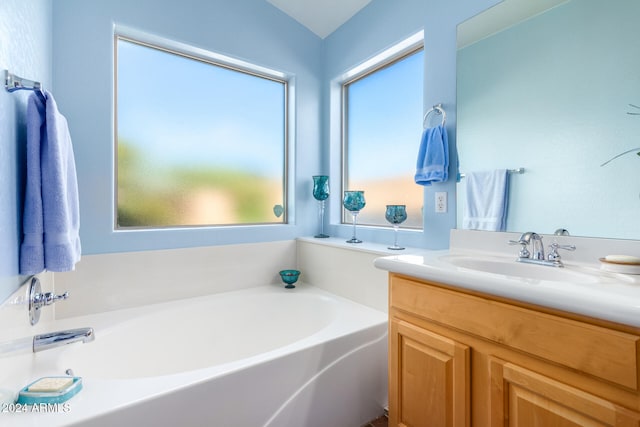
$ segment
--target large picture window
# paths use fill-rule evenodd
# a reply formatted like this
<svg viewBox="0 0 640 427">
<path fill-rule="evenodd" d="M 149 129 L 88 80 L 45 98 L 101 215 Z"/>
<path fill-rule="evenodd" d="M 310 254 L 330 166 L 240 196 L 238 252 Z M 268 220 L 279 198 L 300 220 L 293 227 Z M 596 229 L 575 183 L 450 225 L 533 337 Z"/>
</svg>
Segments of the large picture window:
<svg viewBox="0 0 640 427">
<path fill-rule="evenodd" d="M 116 228 L 137 228 L 286 223 L 287 82 L 252 70 L 242 69 L 124 37 L 116 36 Z"/>
<path fill-rule="evenodd" d="M 387 204 L 406 204 L 408 218 L 401 226 L 407 228 L 422 228 L 423 187 L 415 184 L 414 179 L 416 161 L 422 129 L 424 56 L 422 47 L 402 56 L 394 58 L 343 84 L 343 190 L 365 190 L 366 207 L 358 215 L 358 223 L 377 226 L 390 226 L 385 219 L 385 208 Z M 343 222 L 350 222 L 350 216 L 343 218 Z"/>
</svg>

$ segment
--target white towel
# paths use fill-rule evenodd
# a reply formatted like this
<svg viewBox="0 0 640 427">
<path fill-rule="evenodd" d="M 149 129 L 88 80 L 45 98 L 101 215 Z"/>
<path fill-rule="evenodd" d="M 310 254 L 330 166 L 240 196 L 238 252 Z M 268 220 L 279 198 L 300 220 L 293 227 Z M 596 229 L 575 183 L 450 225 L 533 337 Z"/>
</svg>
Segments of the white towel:
<svg viewBox="0 0 640 427">
<path fill-rule="evenodd" d="M 463 224 L 463 229 L 470 229 L 492 231 L 505 231 L 506 227 L 506 222 L 508 198 L 508 173 L 506 169 L 499 169 L 494 171 L 478 172 L 470 172 L 466 174 L 466 202 L 464 207 Z"/>
<path fill-rule="evenodd" d="M 49 92 L 45 92 L 43 97 L 39 94 L 33 93 L 29 98 L 27 106 L 27 169 L 25 199 L 23 215 L 23 238 L 20 257 L 20 274 L 37 274 L 45 269 L 56 272 L 73 270 L 81 255 L 79 232 L 79 210 L 77 182 L 73 150 L 66 119 L 58 110 L 55 100 Z"/>
</svg>

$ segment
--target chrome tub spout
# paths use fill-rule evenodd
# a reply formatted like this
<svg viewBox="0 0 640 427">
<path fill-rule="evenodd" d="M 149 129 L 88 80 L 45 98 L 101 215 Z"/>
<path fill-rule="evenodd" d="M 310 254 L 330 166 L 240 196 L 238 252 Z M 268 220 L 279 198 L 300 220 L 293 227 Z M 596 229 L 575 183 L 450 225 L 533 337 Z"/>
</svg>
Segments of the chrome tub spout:
<svg viewBox="0 0 640 427">
<path fill-rule="evenodd" d="M 33 352 L 37 352 L 77 342 L 87 343 L 93 341 L 95 337 L 93 328 L 80 328 L 78 329 L 74 329 L 48 333 L 37 335 L 33 337 Z"/>
</svg>

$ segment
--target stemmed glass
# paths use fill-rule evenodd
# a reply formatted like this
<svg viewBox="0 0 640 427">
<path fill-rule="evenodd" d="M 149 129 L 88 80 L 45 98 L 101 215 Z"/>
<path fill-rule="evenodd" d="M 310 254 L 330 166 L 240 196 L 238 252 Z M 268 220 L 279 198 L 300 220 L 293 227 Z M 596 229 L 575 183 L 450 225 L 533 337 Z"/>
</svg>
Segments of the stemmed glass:
<svg viewBox="0 0 640 427">
<path fill-rule="evenodd" d="M 329 177 L 324 175 L 320 175 L 316 176 L 313 176 L 313 196 L 319 203 L 320 234 L 313 236 L 316 238 L 328 238 L 330 235 L 325 234 L 323 229 L 324 224 L 325 201 L 329 196 L 329 185 L 328 181 Z"/>
<path fill-rule="evenodd" d="M 401 250 L 406 249 L 398 245 L 398 233 L 399 225 L 407 219 L 406 205 L 386 205 L 385 217 L 387 221 L 393 225 L 394 231 L 394 245 L 387 248 L 389 249 L 394 250 Z"/>
<path fill-rule="evenodd" d="M 362 241 L 356 238 L 356 218 L 360 210 L 364 208 L 366 203 L 364 196 L 364 191 L 345 191 L 344 194 L 343 204 L 346 209 L 351 212 L 353 219 L 353 237 L 345 242 L 349 243 L 362 243 Z"/>
</svg>

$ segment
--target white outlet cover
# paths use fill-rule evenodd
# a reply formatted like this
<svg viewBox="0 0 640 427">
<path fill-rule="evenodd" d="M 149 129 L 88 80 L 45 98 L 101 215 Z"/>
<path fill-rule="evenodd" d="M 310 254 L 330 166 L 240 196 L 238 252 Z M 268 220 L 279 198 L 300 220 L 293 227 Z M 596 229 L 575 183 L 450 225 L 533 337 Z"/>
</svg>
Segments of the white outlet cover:
<svg viewBox="0 0 640 427">
<path fill-rule="evenodd" d="M 446 213 L 447 211 L 447 192 L 436 192 L 435 195 L 435 212 L 438 213 Z"/>
</svg>

